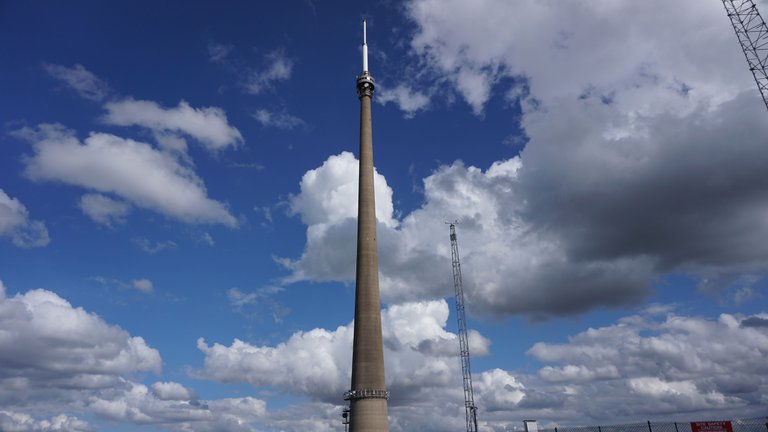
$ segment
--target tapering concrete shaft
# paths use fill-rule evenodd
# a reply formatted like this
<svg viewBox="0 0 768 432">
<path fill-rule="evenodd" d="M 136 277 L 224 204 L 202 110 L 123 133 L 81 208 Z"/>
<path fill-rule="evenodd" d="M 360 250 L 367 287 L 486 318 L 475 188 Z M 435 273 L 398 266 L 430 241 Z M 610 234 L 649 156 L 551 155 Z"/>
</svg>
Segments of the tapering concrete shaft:
<svg viewBox="0 0 768 432">
<path fill-rule="evenodd" d="M 354 333 L 350 407 L 350 432 L 388 432 L 387 411 L 387 400 L 385 382 L 381 321 L 376 232 L 376 223 L 373 167 L 371 115 L 371 101 L 373 90 L 373 80 L 365 71 L 358 80 L 358 93 L 360 97 L 360 139 L 358 220 Z"/>
</svg>

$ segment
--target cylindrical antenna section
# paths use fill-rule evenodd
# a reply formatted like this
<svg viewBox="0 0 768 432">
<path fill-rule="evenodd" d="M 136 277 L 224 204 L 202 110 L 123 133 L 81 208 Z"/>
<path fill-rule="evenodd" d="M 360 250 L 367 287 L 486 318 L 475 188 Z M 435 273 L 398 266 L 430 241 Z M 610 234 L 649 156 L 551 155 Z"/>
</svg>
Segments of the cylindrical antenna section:
<svg viewBox="0 0 768 432">
<path fill-rule="evenodd" d="M 363 72 L 367 72 L 368 70 L 368 51 L 367 44 L 366 25 L 366 21 L 364 18 L 363 23 L 363 46 L 362 44 L 363 52 Z"/>
</svg>

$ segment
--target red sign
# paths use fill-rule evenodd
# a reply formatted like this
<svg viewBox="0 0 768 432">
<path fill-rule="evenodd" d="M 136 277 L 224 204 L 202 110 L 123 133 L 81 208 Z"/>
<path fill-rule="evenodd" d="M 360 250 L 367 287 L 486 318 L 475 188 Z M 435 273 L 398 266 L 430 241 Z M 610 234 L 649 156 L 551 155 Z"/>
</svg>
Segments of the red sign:
<svg viewBox="0 0 768 432">
<path fill-rule="evenodd" d="M 691 428 L 692 432 L 733 432 L 732 425 L 730 421 L 705 421 L 703 422 L 691 422 Z"/>
</svg>

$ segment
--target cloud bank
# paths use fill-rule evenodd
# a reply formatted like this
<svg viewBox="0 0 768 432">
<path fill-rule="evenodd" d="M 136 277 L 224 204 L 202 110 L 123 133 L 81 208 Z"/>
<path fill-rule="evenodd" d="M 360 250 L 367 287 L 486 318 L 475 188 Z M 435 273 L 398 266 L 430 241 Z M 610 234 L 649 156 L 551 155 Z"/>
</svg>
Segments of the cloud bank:
<svg viewBox="0 0 768 432">
<path fill-rule="evenodd" d="M 637 304 L 647 297 L 658 280 L 670 274 L 683 274 L 697 281 L 703 290 L 722 293 L 737 302 L 756 294 L 752 287 L 764 280 L 768 267 L 767 182 L 763 169 L 768 163 L 768 127 L 760 100 L 721 5 L 694 2 L 637 2 L 622 0 L 606 4 L 575 2 L 560 4 L 524 0 L 511 9 L 504 1 L 491 0 L 470 5 L 460 1 L 417 0 L 406 3 L 405 13 L 414 25 L 409 51 L 423 72 L 406 85 L 430 98 L 423 106 L 442 106 L 429 86 L 435 82 L 464 99 L 474 113 L 481 116 L 489 103 L 521 108 L 520 125 L 529 139 L 519 157 L 499 160 L 486 167 L 465 166 L 461 161 L 438 167 L 424 179 L 424 202 L 420 208 L 379 227 L 381 285 L 385 301 L 421 300 L 451 295 L 450 284 L 444 276 L 450 264 L 446 228 L 435 221 L 458 219 L 462 261 L 470 314 L 521 314 L 534 318 L 574 314 L 601 307 L 625 307 Z M 310 195 L 355 197 L 339 185 L 355 182 L 353 169 L 343 181 L 303 183 L 296 199 L 305 205 L 291 208 L 308 225 L 306 246 L 300 258 L 281 261 L 293 272 L 287 280 L 352 280 L 354 257 L 354 221 L 304 197 Z M 309 172 L 343 176 L 324 165 Z M 380 220 L 390 217 L 378 209 Z"/>
</svg>

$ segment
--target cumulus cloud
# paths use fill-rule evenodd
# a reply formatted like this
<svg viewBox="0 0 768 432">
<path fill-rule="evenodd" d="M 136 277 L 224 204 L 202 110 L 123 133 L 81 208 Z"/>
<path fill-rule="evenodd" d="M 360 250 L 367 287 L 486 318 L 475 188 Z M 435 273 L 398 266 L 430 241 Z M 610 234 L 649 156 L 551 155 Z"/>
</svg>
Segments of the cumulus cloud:
<svg viewBox="0 0 768 432">
<path fill-rule="evenodd" d="M 110 89 L 106 81 L 102 80 L 79 64 L 75 64 L 73 67 L 69 67 L 53 64 L 44 64 L 44 68 L 49 75 L 63 82 L 75 91 L 80 97 L 97 102 L 104 100 L 110 94 Z"/>
<path fill-rule="evenodd" d="M 296 260 L 280 258 L 279 262 L 294 272 L 286 281 L 293 281 L 310 279 L 319 280 L 335 280 L 348 281 L 354 279 L 354 271 L 356 235 L 358 161 L 351 152 L 344 152 L 331 156 L 320 167 L 310 170 L 302 176 L 300 193 L 289 199 L 289 212 L 299 216 L 307 226 L 307 244 L 301 258 Z M 392 190 L 382 175 L 374 172 L 376 215 L 378 223 L 386 227 L 393 227 L 397 224 L 392 203 Z M 330 241 L 334 246 L 330 248 L 321 248 L 319 244 L 325 240 Z"/>
<path fill-rule="evenodd" d="M 298 404 L 270 415 L 267 424 L 275 429 L 293 431 L 307 430 L 332 431 L 338 427 L 342 394 L 349 388 L 353 327 L 352 323 L 332 330 L 320 329 L 294 333 L 289 339 L 274 346 L 256 346 L 236 339 L 229 347 L 215 342 L 210 346 L 201 338 L 197 345 L 205 355 L 204 369 L 198 372 L 201 377 L 226 382 L 247 382 L 256 387 L 269 387 L 310 398 L 309 402 Z M 382 319 L 387 386 L 390 393 L 390 431 L 420 430 L 434 432 L 448 429 L 463 422 L 463 396 L 457 336 L 446 330 L 449 309 L 446 301 L 438 301 L 395 304 L 382 311 Z M 488 385 L 478 385 L 476 395 L 491 398 L 508 398 L 510 384 L 523 388 L 508 371 L 495 370 L 486 378 L 484 372 L 475 376 Z M 475 356 L 487 355 L 490 347 L 489 340 L 473 330 L 470 335 L 470 348 Z"/>
<path fill-rule="evenodd" d="M 0 332 L 4 335 L 0 343 L 0 405 L 19 412 L 45 407 L 50 411 L 52 403 L 71 401 L 67 410 L 82 408 L 89 398 L 118 386 L 123 375 L 142 371 L 160 373 L 162 362 L 158 351 L 148 346 L 143 338 L 129 335 L 125 330 L 107 323 L 99 317 L 71 304 L 50 290 L 38 289 L 9 296 L 0 282 Z"/>
<path fill-rule="evenodd" d="M 0 430 L 12 432 L 53 432 L 57 431 L 64 432 L 89 432 L 93 430 L 87 422 L 80 420 L 76 417 L 71 417 L 63 414 L 55 416 L 49 419 L 38 420 L 28 414 L 4 410 L 0 410 Z"/>
<path fill-rule="evenodd" d="M 218 344 L 208 345 L 202 338 L 198 340 L 198 347 L 205 355 L 204 369 L 198 373 L 204 377 L 224 382 L 247 382 L 255 386 L 269 386 L 281 388 L 293 393 L 311 396 L 317 400 L 337 404 L 343 392 L 348 390 L 351 367 L 351 355 L 353 323 L 332 330 L 318 329 L 293 334 L 288 340 L 275 346 L 255 346 L 237 339 L 229 346 Z M 388 387 L 392 394 L 391 403 L 396 406 L 415 401 L 444 387 L 457 386 L 458 393 L 449 393 L 450 397 L 462 397 L 460 383 L 460 364 L 457 357 L 458 347 L 457 336 L 445 330 L 448 317 L 448 304 L 442 300 L 389 306 L 382 313 L 382 322 Z M 471 350 L 476 355 L 487 355 L 490 342 L 474 331 L 470 340 Z"/>
<path fill-rule="evenodd" d="M 162 424 L 174 430 L 328 430 L 337 426 L 342 394 L 349 384 L 353 325 L 294 333 L 288 340 L 273 346 L 255 346 L 236 339 L 230 346 L 197 342 L 206 359 L 198 376 L 225 382 L 241 382 L 310 397 L 308 401 L 268 413 L 265 401 L 249 397 L 215 400 L 200 399 L 195 391 L 176 382 L 156 381 L 151 387 L 125 379 L 122 375 L 135 371 L 159 371 L 159 355 L 143 341 L 70 304 L 49 291 L 35 290 L 9 297 L 0 284 L 0 331 L 9 336 L 0 343 L 0 404 L 0 424 L 27 424 L 26 430 L 89 430 L 70 411 L 93 414 L 109 420 L 137 424 Z M 486 430 L 504 431 L 510 424 L 510 418 L 531 417 L 557 423 L 620 421 L 640 417 L 654 419 L 685 411 L 692 415 L 759 416 L 768 385 L 765 361 L 768 345 L 764 314 L 745 316 L 724 314 L 716 319 L 676 314 L 672 308 L 655 308 L 602 327 L 589 329 L 573 335 L 564 343 L 536 343 L 526 352 L 542 364 L 536 376 L 497 369 L 475 372 L 475 399 L 482 412 L 481 425 Z M 391 431 L 411 430 L 440 431 L 463 421 L 463 396 L 456 335 L 446 330 L 449 308 L 444 300 L 395 304 L 382 311 L 387 383 L 392 395 L 390 402 Z M 489 353 L 490 342 L 475 331 L 469 334 L 472 355 L 481 356 Z M 38 405 L 67 412 L 50 420 L 33 419 L 29 414 Z"/>
<path fill-rule="evenodd" d="M 524 165 L 521 177 L 521 190 L 527 201 L 526 217 L 536 228 L 556 233 L 562 239 L 569 255 L 586 260 L 614 257 L 653 256 L 658 271 L 690 271 L 722 287 L 745 273 L 763 273 L 766 263 L 761 257 L 768 249 L 755 239 L 768 234 L 763 216 L 768 210 L 768 201 L 762 191 L 761 166 L 768 161 L 768 152 L 755 137 L 768 136 L 762 113 L 752 108 L 756 98 L 749 92 L 713 108 L 697 110 L 683 117 L 657 115 L 630 120 L 637 133 L 611 137 L 598 123 L 627 125 L 630 121 L 626 113 L 618 113 L 602 103 L 567 102 L 549 111 L 549 115 L 532 114 L 523 122 L 532 140 L 522 154 Z M 560 123 L 551 123 L 550 115 L 560 119 Z"/>
<path fill-rule="evenodd" d="M 264 109 L 259 109 L 251 116 L 258 121 L 263 127 L 273 127 L 279 129 L 284 129 L 289 130 L 306 126 L 306 123 L 301 119 L 286 112 L 277 112 Z"/>
<path fill-rule="evenodd" d="M 711 4 L 702 7 L 694 0 L 670 3 L 661 1 L 641 2 L 620 0 L 607 7 L 597 3 L 577 3 L 561 4 L 524 1 L 511 8 L 502 0 L 470 5 L 459 1 L 414 0 L 407 3 L 406 14 L 417 27 L 410 44 L 412 52 L 427 68 L 452 85 L 476 113 L 481 113 L 492 94 L 508 92 L 520 96 L 518 86 L 525 85 L 530 95 L 549 105 L 557 98 L 565 96 L 574 98 L 587 93 L 610 95 L 624 93 L 631 96 L 635 110 L 659 109 L 658 101 L 660 97 L 676 103 L 671 95 L 677 92 L 693 99 L 728 99 L 730 95 L 752 86 L 744 60 L 721 5 Z M 562 79 L 566 69 L 569 79 Z"/>
<path fill-rule="evenodd" d="M 379 89 L 378 95 L 374 100 L 384 105 L 391 102 L 398 106 L 398 108 L 404 112 L 407 118 L 412 118 L 418 112 L 427 108 L 429 103 L 429 98 L 425 93 L 412 89 L 402 83 L 390 89 L 385 87 Z"/>
<path fill-rule="evenodd" d="M 588 264 L 571 259 L 565 254 L 560 238 L 534 230 L 522 217 L 522 200 L 515 194 L 522 161 L 515 158 L 495 163 L 485 171 L 458 163 L 440 168 L 424 180 L 425 204 L 398 222 L 392 215 L 391 192 L 383 177 L 377 186 L 378 237 L 382 295 L 387 302 L 450 296 L 453 288 L 445 273 L 450 270 L 450 247 L 447 228 L 441 221 L 458 219 L 462 258 L 462 267 L 468 301 L 472 308 L 500 313 L 521 313 L 532 314 L 572 313 L 600 305 L 620 305 L 638 301 L 647 293 L 651 267 L 645 259 L 594 260 Z M 356 194 L 356 162 L 350 153 L 331 157 L 319 168 L 309 171 L 302 180 L 301 193 L 291 199 L 291 208 L 308 226 L 306 247 L 300 259 L 281 261 L 295 272 L 288 281 L 305 279 L 351 281 L 354 277 Z"/>
<path fill-rule="evenodd" d="M 667 313 L 629 315 L 603 327 L 586 329 L 569 337 L 567 343 L 535 343 L 526 353 L 541 364 L 537 374 L 496 369 L 473 371 L 475 400 L 481 411 L 481 425 L 486 430 L 503 431 L 520 418 L 537 418 L 550 424 L 629 421 L 639 418 L 662 419 L 682 411 L 694 416 L 759 416 L 768 383 L 764 358 L 768 350 L 768 333 L 765 326 L 755 325 L 765 314 L 748 317 L 723 314 L 718 318 L 678 315 L 667 308 Z M 463 398 L 457 336 L 447 331 L 448 303 L 440 301 L 395 304 L 382 311 L 387 385 L 390 392 L 390 429 L 394 431 L 416 430 L 441 431 L 463 422 Z M 286 430 L 300 430 L 305 423 L 283 419 L 285 412 L 299 412 L 302 419 L 312 418 L 313 430 L 329 429 L 337 420 L 341 394 L 349 385 L 351 363 L 352 323 L 332 330 L 320 329 L 295 333 L 285 341 L 272 346 L 256 346 L 236 339 L 230 346 L 198 340 L 198 347 L 205 355 L 205 365 L 199 376 L 224 382 L 247 382 L 256 387 L 268 387 L 311 397 L 309 402 L 270 416 L 270 423 Z M 489 341 L 474 331 L 470 335 L 472 356 L 481 356 L 489 353 Z M 328 404 L 337 404 L 336 412 L 329 412 Z"/>
<path fill-rule="evenodd" d="M 198 372 L 198 376 L 225 382 L 247 382 L 256 387 L 268 387 L 293 394 L 309 397 L 309 401 L 270 414 L 266 424 L 275 429 L 291 431 L 309 430 L 330 431 L 338 427 L 342 393 L 348 389 L 351 370 L 352 323 L 332 330 L 320 329 L 294 333 L 289 339 L 274 346 L 257 346 L 238 340 L 227 346 L 216 343 L 210 345 L 200 338 L 197 345 L 205 355 L 204 369 Z M 440 300 L 429 302 L 416 302 L 390 306 L 382 312 L 387 384 L 390 394 L 390 430 L 398 432 L 408 430 L 441 431 L 463 422 L 464 406 L 457 336 L 445 329 L 449 314 L 447 301 Z M 476 386 L 477 400 L 504 401 L 519 399 L 518 391 L 524 388 L 509 371 L 495 370 L 475 375 L 483 384 Z M 470 348 L 475 356 L 488 355 L 490 342 L 474 330 L 470 335 Z"/>
<path fill-rule="evenodd" d="M 38 289 L 9 296 L 0 281 L 0 362 L 0 429 L 35 432 L 60 431 L 90 431 L 94 428 L 71 414 L 76 413 L 124 423 L 141 424 L 158 424 L 176 430 L 251 432 L 256 430 L 254 422 L 264 420 L 266 413 L 266 402 L 250 397 L 209 400 L 199 400 L 195 390 L 174 382 L 158 381 L 150 387 L 125 378 L 145 372 L 160 373 L 162 364 L 159 352 L 148 346 L 143 338 L 129 335 L 126 331 L 79 307 L 75 307 L 52 291 Z M 49 419 L 34 418 L 29 413 L 64 412 Z"/>
<path fill-rule="evenodd" d="M 186 143 L 181 136 L 190 136 L 205 146 L 208 150 L 216 151 L 235 146 L 244 141 L 238 129 L 230 125 L 224 111 L 215 107 L 193 108 L 187 102 L 182 100 L 177 107 L 169 108 L 162 107 L 155 102 L 128 98 L 123 100 L 110 102 L 103 106 L 107 112 L 102 118 L 105 123 L 123 126 L 138 125 L 152 130 L 160 145 L 173 150 L 182 151 L 186 150 Z"/>
<path fill-rule="evenodd" d="M 766 235 L 764 217 L 768 204 L 763 192 L 762 168 L 768 155 L 759 138 L 768 135 L 761 104 L 724 11 L 717 3 L 699 7 L 693 0 L 672 3 L 616 1 L 609 9 L 597 4 L 551 4 L 525 0 L 513 9 L 492 0 L 480 6 L 422 0 L 408 3 L 407 14 L 417 26 L 410 48 L 434 73 L 451 83 L 478 114 L 484 109 L 493 88 L 505 88 L 509 97 L 522 102 L 522 125 L 530 140 L 521 156 L 523 164 L 519 180 L 518 199 L 526 205 L 517 213 L 533 232 L 546 232 L 556 238 L 570 260 L 583 262 L 629 260 L 643 264 L 629 264 L 641 278 L 650 264 L 652 275 L 683 271 L 707 283 L 708 289 L 738 289 L 733 284 L 748 275 L 759 280 L 766 274 L 765 249 L 756 239 Z M 743 289 L 732 297 L 737 301 L 753 293 Z M 563 80 L 560 72 L 567 68 L 569 79 Z"/>
<path fill-rule="evenodd" d="M 477 405 L 482 407 L 483 411 L 493 412 L 494 411 L 510 411 L 515 409 L 526 396 L 526 388 L 512 373 L 498 368 L 497 368 L 478 374 L 474 381 L 474 388 L 478 395 L 476 401 Z"/>
<path fill-rule="evenodd" d="M 16 198 L 12 198 L 2 189 L 0 189 L 0 237 L 9 237 L 14 244 L 19 247 L 37 247 L 47 245 L 50 241 L 47 229 L 43 222 L 34 220 L 30 220 L 28 211 L 24 205 Z"/>
<path fill-rule="evenodd" d="M 71 386 L 96 385 L 110 376 L 137 371 L 161 372 L 161 361 L 158 351 L 148 346 L 142 337 L 132 337 L 121 328 L 107 324 L 99 317 L 71 304 L 51 291 L 39 289 L 9 297 L 0 283 L 0 302 L 3 312 L 0 328 L 5 336 L 0 341 L 0 369 L 4 372 L 0 379 L 11 380 L 15 375 L 28 376 L 23 385 L 28 391 L 43 383 L 51 384 L 57 382 Z M 15 387 L 6 382 L 5 391 L 0 391 L 0 400 L 12 396 L 8 393 Z"/>
<path fill-rule="evenodd" d="M 536 343 L 527 353 L 546 364 L 539 372 L 540 378 L 552 385 L 539 388 L 553 390 L 564 385 L 571 389 L 563 408 L 564 412 L 584 410 L 592 415 L 610 419 L 646 415 L 667 415 L 682 412 L 696 412 L 702 414 L 720 412 L 724 415 L 758 416 L 768 387 L 766 363 L 761 360 L 768 352 L 768 333 L 765 329 L 739 325 L 748 319 L 723 313 L 717 320 L 669 313 L 665 316 L 634 315 L 623 318 L 609 326 L 589 329 L 570 337 L 567 343 Z"/>
<path fill-rule="evenodd" d="M 768 211 L 764 167 L 768 162 L 768 150 L 760 137 L 768 136 L 764 110 L 722 8 L 715 4 L 699 7 L 690 0 L 676 3 L 617 1 L 609 8 L 597 4 L 559 5 L 526 0 L 512 9 L 502 1 L 489 1 L 479 5 L 424 0 L 408 2 L 406 12 L 417 26 L 411 42 L 412 53 L 434 75 L 461 94 L 476 113 L 481 115 L 493 89 L 523 104 L 521 125 L 529 139 L 519 158 L 497 161 L 489 167 L 468 167 L 459 162 L 439 167 L 424 180 L 424 205 L 378 232 L 382 293 L 387 302 L 450 295 L 449 285 L 442 276 L 450 257 L 444 228 L 434 221 L 458 219 L 469 312 L 520 313 L 536 318 L 584 311 L 595 307 L 635 305 L 649 294 L 654 281 L 670 273 L 683 273 L 700 282 L 703 290 L 726 292 L 735 303 L 755 295 L 768 270 L 765 215 Z M 300 259 L 282 261 L 292 270 L 294 279 L 351 281 L 354 273 L 354 221 L 327 216 L 337 211 L 310 202 L 294 210 L 308 226 L 306 247 Z M 615 25 L 630 20 L 629 27 Z"/>
<path fill-rule="evenodd" d="M 197 394 L 193 389 L 187 388 L 178 383 L 172 382 L 156 382 L 151 387 L 153 394 L 162 400 L 180 400 L 185 401 L 197 399 Z"/>
<path fill-rule="evenodd" d="M 302 178 L 300 185 L 301 193 L 290 198 L 290 211 L 294 214 L 300 215 L 303 222 L 308 225 L 332 224 L 350 218 L 357 218 L 357 195 L 358 161 L 352 153 L 346 151 L 336 155 L 330 156 L 321 167 L 307 171 Z M 382 175 L 374 172 L 374 185 L 376 193 L 376 216 L 378 221 L 388 226 L 394 226 L 396 222 L 393 216 L 392 190 L 387 184 L 385 179 Z"/>
<path fill-rule="evenodd" d="M 101 194 L 87 194 L 82 196 L 79 202 L 79 206 L 82 211 L 94 221 L 103 225 L 110 227 L 125 223 L 127 214 L 130 212 L 130 205 L 122 201 L 116 200 Z"/>
<path fill-rule="evenodd" d="M 190 400 L 178 397 L 192 395 L 195 391 L 185 388 L 187 394 L 183 395 L 177 391 L 181 386 L 176 383 L 161 383 L 153 386 L 151 391 L 146 385 L 123 380 L 122 386 L 114 389 L 108 394 L 102 394 L 92 397 L 88 402 L 88 410 L 106 419 L 119 422 L 127 422 L 140 425 L 151 424 L 161 424 L 173 430 L 182 431 L 201 431 L 256 432 L 253 422 L 264 417 L 266 413 L 266 402 L 250 397 L 220 399 L 216 400 Z"/>
<path fill-rule="evenodd" d="M 768 315 L 764 316 L 756 316 L 750 317 L 742 321 L 741 325 L 745 327 L 768 327 Z"/>
<path fill-rule="evenodd" d="M 136 206 L 156 211 L 169 217 L 189 223 L 217 223 L 233 227 L 237 226 L 237 221 L 229 212 L 224 204 L 209 198 L 202 180 L 189 168 L 170 155 L 156 150 L 147 144 L 105 133 L 92 133 L 82 142 L 69 130 L 60 125 L 40 124 L 37 130 L 25 129 L 16 133 L 32 142 L 35 153 L 25 159 L 25 176 L 36 181 L 56 181 L 66 183 L 102 193 L 114 194 Z M 98 202 L 104 203 L 103 199 L 96 198 Z M 107 211 L 110 216 L 115 214 Z"/>
</svg>

